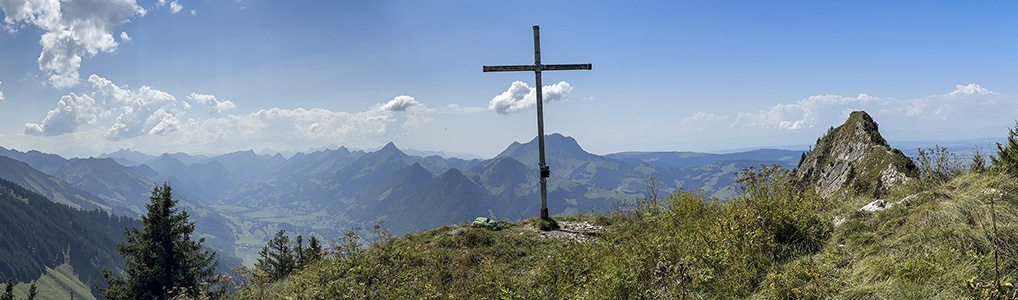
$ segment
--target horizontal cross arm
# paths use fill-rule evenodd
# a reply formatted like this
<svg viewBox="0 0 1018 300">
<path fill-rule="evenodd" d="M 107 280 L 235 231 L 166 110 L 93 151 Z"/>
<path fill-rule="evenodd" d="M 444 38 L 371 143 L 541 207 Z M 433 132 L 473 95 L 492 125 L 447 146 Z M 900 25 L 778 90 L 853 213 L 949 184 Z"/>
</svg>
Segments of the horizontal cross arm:
<svg viewBox="0 0 1018 300">
<path fill-rule="evenodd" d="M 488 66 L 484 65 L 483 68 L 483 72 L 496 72 L 519 71 L 536 71 L 536 65 L 508 65 Z"/>
<path fill-rule="evenodd" d="M 542 64 L 542 70 L 548 70 L 552 71 L 559 70 L 592 70 L 592 64 L 588 63 L 586 64 Z"/>
</svg>

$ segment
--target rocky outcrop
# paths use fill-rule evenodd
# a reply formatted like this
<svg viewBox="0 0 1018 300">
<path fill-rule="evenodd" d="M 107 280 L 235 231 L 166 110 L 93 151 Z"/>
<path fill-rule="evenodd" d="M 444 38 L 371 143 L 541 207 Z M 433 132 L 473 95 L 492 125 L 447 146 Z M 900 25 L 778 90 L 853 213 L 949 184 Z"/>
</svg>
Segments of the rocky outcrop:
<svg viewBox="0 0 1018 300">
<path fill-rule="evenodd" d="M 797 168 L 796 175 L 799 179 L 813 185 L 821 196 L 827 198 L 839 193 L 854 193 L 871 195 L 877 197 L 895 185 L 910 180 L 916 175 L 916 165 L 899 150 L 891 148 L 879 133 L 877 124 L 865 111 L 854 111 L 843 125 L 829 130 L 808 153 L 804 154 Z"/>
</svg>

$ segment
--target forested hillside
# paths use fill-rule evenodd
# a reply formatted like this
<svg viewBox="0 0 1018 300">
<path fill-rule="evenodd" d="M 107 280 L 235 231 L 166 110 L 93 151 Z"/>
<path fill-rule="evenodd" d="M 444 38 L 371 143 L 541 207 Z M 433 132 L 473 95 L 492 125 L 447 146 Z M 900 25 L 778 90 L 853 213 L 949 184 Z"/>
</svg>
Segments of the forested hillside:
<svg viewBox="0 0 1018 300">
<path fill-rule="evenodd" d="M 68 262 L 74 269 L 79 280 L 89 286 L 102 280 L 101 269 L 119 269 L 123 267 L 124 261 L 117 252 L 117 244 L 126 241 L 123 233 L 126 228 L 134 228 L 140 226 L 140 221 L 126 217 L 114 216 L 100 210 L 84 211 L 75 209 L 63 204 L 53 202 L 38 194 L 7 180 L 0 179 L 0 278 L 12 278 L 17 282 L 27 282 L 36 280 L 49 268 L 56 268 Z"/>
</svg>

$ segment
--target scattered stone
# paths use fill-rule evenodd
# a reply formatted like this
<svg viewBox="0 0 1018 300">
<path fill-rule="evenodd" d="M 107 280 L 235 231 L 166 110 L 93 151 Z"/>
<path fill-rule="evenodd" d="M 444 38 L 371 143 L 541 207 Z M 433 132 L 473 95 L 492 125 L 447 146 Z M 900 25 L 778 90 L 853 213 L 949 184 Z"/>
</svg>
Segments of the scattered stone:
<svg viewBox="0 0 1018 300">
<path fill-rule="evenodd" d="M 866 205 L 859 209 L 861 211 L 874 212 L 881 211 L 885 209 L 889 208 L 896 203 L 891 202 L 887 202 L 883 199 L 878 199 Z"/>
<path fill-rule="evenodd" d="M 588 222 L 579 222 L 564 221 L 559 222 L 560 228 L 548 231 L 541 231 L 536 228 L 528 226 L 527 228 L 534 231 L 537 231 L 540 238 L 546 238 L 569 239 L 579 242 L 583 242 L 597 235 L 599 231 L 603 231 L 606 227 L 602 226 L 594 225 Z"/>
<path fill-rule="evenodd" d="M 918 193 L 907 196 L 904 198 L 897 202 L 888 202 L 884 199 L 880 199 L 873 201 L 859 209 L 860 211 L 875 212 L 881 211 L 889 208 L 897 204 L 901 204 L 916 198 L 918 195 Z"/>
<path fill-rule="evenodd" d="M 468 227 L 460 227 L 462 228 L 453 229 L 446 233 L 449 236 L 456 236 L 464 234 L 470 230 L 470 228 Z"/>
</svg>

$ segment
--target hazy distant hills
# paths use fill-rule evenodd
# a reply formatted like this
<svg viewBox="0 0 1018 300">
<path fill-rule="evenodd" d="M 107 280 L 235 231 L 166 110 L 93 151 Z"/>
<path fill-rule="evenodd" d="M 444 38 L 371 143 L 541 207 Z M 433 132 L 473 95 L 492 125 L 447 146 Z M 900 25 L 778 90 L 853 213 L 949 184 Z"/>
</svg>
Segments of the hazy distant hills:
<svg viewBox="0 0 1018 300">
<path fill-rule="evenodd" d="M 763 161 L 772 162 L 776 161 L 781 162 L 781 166 L 787 168 L 794 168 L 799 161 L 801 152 L 792 150 L 768 149 L 759 149 L 750 151 L 726 154 L 715 154 L 692 152 L 624 152 L 606 155 L 606 157 L 630 162 L 644 162 L 650 164 L 679 168 L 691 168 L 705 166 L 713 162 L 720 161 Z"/>
<path fill-rule="evenodd" d="M 44 196 L 54 202 L 66 205 L 77 209 L 92 210 L 100 208 L 106 210 L 111 210 L 112 208 L 108 202 L 103 200 L 77 188 L 59 179 L 39 171 L 33 168 L 27 164 L 4 156 L 0 156 L 0 177 L 25 187 Z"/>
<path fill-rule="evenodd" d="M 279 229 L 322 236 L 324 240 L 335 239 L 351 227 L 367 228 L 381 220 L 392 233 L 401 234 L 470 220 L 482 216 L 514 220 L 539 214 L 539 203 L 537 139 L 524 143 L 514 142 L 494 158 L 482 160 L 409 155 L 391 142 L 375 152 L 351 151 L 346 148 L 295 154 L 288 158 L 245 151 L 213 156 L 178 153 L 154 156 L 127 150 L 104 154 L 102 158 L 68 159 L 35 151 L 23 152 L 0 148 L 1 155 L 25 162 L 28 166 L 15 167 L 0 176 L 16 182 L 50 182 L 52 186 L 38 186 L 35 190 L 56 199 L 80 196 L 79 202 L 113 209 L 121 214 L 136 216 L 142 212 L 154 183 L 169 182 L 183 205 L 193 216 L 199 234 L 207 237 L 210 246 L 238 256 L 250 263 L 260 245 Z M 632 152 L 598 155 L 585 151 L 575 139 L 558 134 L 546 135 L 547 157 L 552 173 L 549 183 L 549 210 L 553 214 L 606 211 L 641 197 L 646 191 L 648 176 L 660 180 L 664 192 L 681 189 L 701 190 L 708 195 L 727 196 L 736 171 L 763 163 L 790 167 L 797 163 L 802 152 L 783 150 L 762 150 L 728 154 L 709 154 L 685 152 Z"/>
<path fill-rule="evenodd" d="M 197 228 L 196 233 L 207 237 L 207 245 L 216 250 L 225 251 L 225 261 L 236 261 L 231 258 L 236 238 L 227 219 L 205 206 L 202 201 L 194 200 L 206 196 L 195 186 L 184 183 L 174 177 L 164 176 L 145 165 L 126 167 L 110 158 L 65 159 L 56 155 L 40 153 L 36 151 L 22 152 L 0 147 L 0 178 L 6 179 L 39 193 L 55 202 L 66 204 L 75 208 L 90 210 L 99 208 L 121 216 L 137 217 L 145 213 L 145 204 L 149 203 L 149 196 L 156 183 L 168 182 L 174 187 L 174 195 L 181 200 L 180 204 L 190 212 Z M 8 157 L 21 157 L 25 162 L 13 160 Z"/>
</svg>

